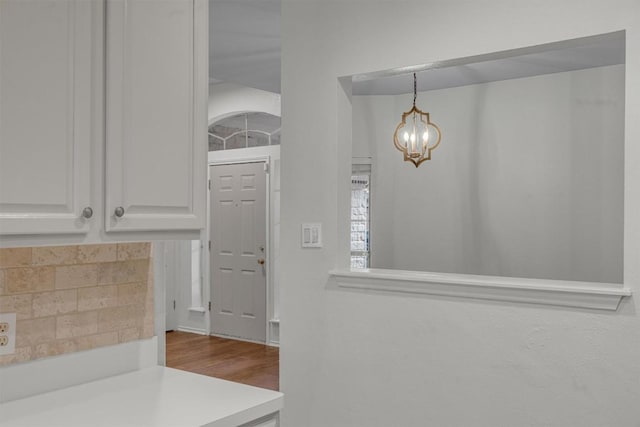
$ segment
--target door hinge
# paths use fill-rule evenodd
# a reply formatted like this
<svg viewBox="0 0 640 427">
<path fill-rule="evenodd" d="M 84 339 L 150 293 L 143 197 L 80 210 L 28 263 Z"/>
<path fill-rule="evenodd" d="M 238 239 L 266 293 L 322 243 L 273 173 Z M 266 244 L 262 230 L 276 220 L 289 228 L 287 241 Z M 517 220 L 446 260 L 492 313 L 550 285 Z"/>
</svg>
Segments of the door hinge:
<svg viewBox="0 0 640 427">
<path fill-rule="evenodd" d="M 208 250 L 211 251 L 211 242 L 209 239 L 208 244 Z"/>
<path fill-rule="evenodd" d="M 208 189 L 211 190 L 211 181 L 209 178 L 208 183 Z"/>
<path fill-rule="evenodd" d="M 173 300 L 173 310 L 177 309 L 176 308 L 176 300 Z"/>
<path fill-rule="evenodd" d="M 211 301 L 209 301 L 208 306 L 208 310 L 211 311 Z"/>
<path fill-rule="evenodd" d="M 269 172 L 269 164 L 265 162 L 264 165 L 264 172 L 268 174 Z"/>
</svg>

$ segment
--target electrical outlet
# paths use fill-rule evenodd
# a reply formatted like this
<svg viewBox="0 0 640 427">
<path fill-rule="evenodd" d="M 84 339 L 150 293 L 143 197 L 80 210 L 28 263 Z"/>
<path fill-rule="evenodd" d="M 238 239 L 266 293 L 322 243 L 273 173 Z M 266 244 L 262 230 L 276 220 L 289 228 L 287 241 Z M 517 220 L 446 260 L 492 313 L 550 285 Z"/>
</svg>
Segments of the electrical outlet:
<svg viewBox="0 0 640 427">
<path fill-rule="evenodd" d="M 0 355 L 4 355 L 11 354 L 15 353 L 16 329 L 16 313 L 0 313 Z"/>
</svg>

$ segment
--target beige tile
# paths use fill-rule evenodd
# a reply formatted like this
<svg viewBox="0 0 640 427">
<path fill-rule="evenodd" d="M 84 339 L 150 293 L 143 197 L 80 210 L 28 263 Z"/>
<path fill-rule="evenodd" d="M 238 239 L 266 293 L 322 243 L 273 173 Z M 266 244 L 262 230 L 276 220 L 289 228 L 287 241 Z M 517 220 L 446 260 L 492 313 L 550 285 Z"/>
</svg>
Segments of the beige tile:
<svg viewBox="0 0 640 427">
<path fill-rule="evenodd" d="M 84 311 L 104 308 L 113 307 L 118 305 L 118 287 L 115 285 L 107 285 L 102 286 L 78 289 L 78 311 Z"/>
<path fill-rule="evenodd" d="M 145 242 L 143 243 L 122 243 L 118 244 L 117 253 L 117 259 L 121 261 L 123 260 L 142 259 L 148 259 L 150 256 L 150 243 Z"/>
<path fill-rule="evenodd" d="M 153 307 L 154 305 L 154 298 L 153 291 L 151 290 L 147 290 L 146 298 L 145 303 L 146 306 L 150 306 Z"/>
<path fill-rule="evenodd" d="M 149 265 L 149 260 L 130 260 L 111 263 L 106 263 L 98 264 L 98 284 L 119 284 L 146 281 Z"/>
<path fill-rule="evenodd" d="M 153 312 L 155 307 L 155 303 L 153 299 L 154 298 L 147 298 L 145 301 L 144 306 L 146 311 L 148 311 Z"/>
<path fill-rule="evenodd" d="M 79 337 L 75 338 L 74 340 L 77 346 L 77 351 L 87 350 L 95 348 L 118 344 L 119 337 L 118 332 L 110 332 L 87 336 Z"/>
<path fill-rule="evenodd" d="M 77 346 L 75 342 L 71 339 L 66 339 L 64 340 L 58 340 L 51 342 L 43 343 L 35 345 L 34 348 L 35 349 L 33 358 L 35 359 L 53 356 L 70 353 L 77 351 Z"/>
<path fill-rule="evenodd" d="M 110 333 L 99 334 L 59 340 L 47 343 L 40 344 L 35 346 L 35 353 L 34 358 L 40 358 L 75 352 L 88 350 L 109 345 L 113 345 L 118 343 L 118 332 L 108 332 Z"/>
<path fill-rule="evenodd" d="M 55 285 L 56 289 L 63 289 L 85 287 L 97 285 L 97 280 L 98 264 L 87 264 L 85 265 L 77 265 L 56 267 L 55 276 Z"/>
<path fill-rule="evenodd" d="M 147 284 L 146 297 L 146 302 L 149 303 L 153 304 L 154 302 L 154 290 L 152 282 Z"/>
<path fill-rule="evenodd" d="M 16 327 L 16 347 L 35 345 L 49 341 L 53 341 L 56 337 L 56 320 L 52 317 L 47 318 L 43 318 L 24 320 L 18 320 Z"/>
<path fill-rule="evenodd" d="M 100 244 L 98 245 L 84 245 L 78 246 L 78 258 L 77 256 L 78 263 L 91 263 L 112 262 L 117 260 L 117 244 Z"/>
<path fill-rule="evenodd" d="M 5 272 L 4 270 L 0 270 L 0 295 L 4 295 L 6 293 L 5 278 Z"/>
<path fill-rule="evenodd" d="M 128 342 L 138 340 L 141 338 L 141 328 L 129 328 L 127 329 L 121 330 L 118 332 L 119 340 L 120 343 Z"/>
<path fill-rule="evenodd" d="M 118 285 L 118 305 L 138 304 L 141 308 L 145 305 L 147 293 L 147 286 L 145 282 L 134 283 L 124 284 Z"/>
<path fill-rule="evenodd" d="M 56 320 L 56 338 L 62 339 L 94 334 L 98 332 L 98 313 L 95 311 L 91 311 L 82 313 L 58 316 Z"/>
<path fill-rule="evenodd" d="M 150 284 L 147 289 L 147 296 L 144 305 L 144 317 L 143 322 L 144 326 L 143 337 L 149 337 L 154 335 L 154 318 L 155 304 L 153 294 L 153 290 Z"/>
<path fill-rule="evenodd" d="M 65 314 L 76 311 L 78 305 L 77 290 L 72 289 L 70 290 L 64 290 L 33 294 L 33 317 L 38 317 L 53 316 L 61 314 Z"/>
<path fill-rule="evenodd" d="M 31 345 L 26 347 L 20 347 L 16 348 L 14 354 L 0 356 L 0 366 L 1 366 L 28 361 L 32 359 L 32 349 Z"/>
<path fill-rule="evenodd" d="M 0 313 L 17 313 L 17 319 L 28 319 L 32 317 L 32 312 L 31 308 L 32 298 L 32 294 L 18 294 L 20 295 L 0 296 Z"/>
<path fill-rule="evenodd" d="M 142 335 L 141 338 L 150 338 L 154 336 L 155 334 L 155 327 L 154 322 L 153 315 L 149 316 L 145 316 L 143 323 Z"/>
<path fill-rule="evenodd" d="M 32 248 L 7 248 L 5 249 L 0 249 L 0 268 L 5 267 L 30 266 L 32 257 Z"/>
<path fill-rule="evenodd" d="M 129 305 L 127 306 L 114 307 L 100 310 L 98 316 L 98 328 L 99 332 L 117 331 L 132 328 L 136 328 L 141 327 L 144 313 L 142 309 L 135 305 Z"/>
<path fill-rule="evenodd" d="M 62 265 L 75 264 L 78 250 L 76 246 L 59 246 L 57 247 L 37 247 L 33 248 L 32 261 L 33 265 Z"/>
<path fill-rule="evenodd" d="M 154 264 L 152 259 L 150 259 L 149 262 L 148 266 L 147 283 L 150 289 L 153 289 L 154 277 Z"/>
<path fill-rule="evenodd" d="M 52 290 L 54 288 L 55 272 L 55 268 L 47 266 L 45 267 L 33 267 L 13 268 L 5 270 L 5 294 L 25 293 Z"/>
</svg>

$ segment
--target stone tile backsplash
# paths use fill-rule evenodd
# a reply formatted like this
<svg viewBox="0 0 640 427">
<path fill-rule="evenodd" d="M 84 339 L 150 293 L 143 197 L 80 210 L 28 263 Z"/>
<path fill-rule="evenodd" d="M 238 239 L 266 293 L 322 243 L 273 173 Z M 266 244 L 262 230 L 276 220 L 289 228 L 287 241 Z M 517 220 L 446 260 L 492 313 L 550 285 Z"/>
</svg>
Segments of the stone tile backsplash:
<svg viewBox="0 0 640 427">
<path fill-rule="evenodd" d="M 0 313 L 17 313 L 16 340 L 16 350 L 14 354 L 0 356 L 0 365 L 4 365 L 116 344 L 154 336 L 153 268 L 150 243 L 111 244 L 0 249 Z"/>
</svg>

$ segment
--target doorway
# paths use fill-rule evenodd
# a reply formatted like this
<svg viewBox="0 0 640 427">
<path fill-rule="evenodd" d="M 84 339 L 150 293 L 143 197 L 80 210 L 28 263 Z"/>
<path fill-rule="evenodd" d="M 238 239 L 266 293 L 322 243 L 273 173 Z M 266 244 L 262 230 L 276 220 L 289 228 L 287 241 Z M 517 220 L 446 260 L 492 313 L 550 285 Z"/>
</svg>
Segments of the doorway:
<svg viewBox="0 0 640 427">
<path fill-rule="evenodd" d="M 210 253 L 211 301 L 211 334 L 221 336 L 256 342 L 265 343 L 267 327 L 266 306 L 267 273 L 266 230 L 267 226 L 266 205 L 266 176 L 267 164 L 263 162 L 251 162 L 247 163 L 222 164 L 210 166 L 211 193 L 210 198 L 210 234 L 211 248 Z"/>
<path fill-rule="evenodd" d="M 280 210 L 280 117 L 263 112 L 243 112 L 227 114 L 211 120 L 209 128 L 209 150 L 208 155 L 210 187 L 207 204 L 209 209 L 207 228 L 201 232 L 200 241 L 180 249 L 186 254 L 191 253 L 189 268 L 184 268 L 182 281 L 176 283 L 177 309 L 177 323 L 175 331 L 166 334 L 166 354 L 167 366 L 266 388 L 278 389 L 279 359 L 279 289 L 278 285 Z M 233 190 L 234 172 L 224 171 L 225 166 L 232 166 L 253 165 L 258 171 L 244 173 L 244 186 L 262 188 L 264 203 L 245 197 L 238 199 L 227 197 L 227 210 L 231 211 L 231 203 L 247 202 L 255 210 L 261 211 L 262 237 L 248 245 L 247 238 L 227 225 L 235 220 L 248 223 L 237 215 L 227 214 L 230 218 L 215 226 L 214 203 L 221 204 L 225 199 L 221 196 L 216 199 L 214 189 L 217 175 L 218 183 L 226 181 L 227 190 Z M 246 252 L 243 262 L 252 259 L 251 263 L 237 268 L 238 272 L 250 276 L 258 273 L 262 275 L 262 291 L 258 298 L 266 298 L 258 305 L 265 313 L 260 313 L 257 307 L 233 307 L 236 289 L 224 294 L 215 287 L 214 271 L 222 269 L 231 278 L 235 268 L 216 263 L 213 258 L 220 243 L 216 244 L 215 229 L 223 232 L 239 241 L 240 253 Z M 246 323 L 260 318 L 262 325 L 256 328 L 259 334 L 251 336 L 233 328 L 225 330 L 225 321 L 232 320 L 234 312 Z M 236 243 L 230 243 L 231 248 L 221 251 L 234 253 Z M 254 248 L 250 250 L 241 249 L 247 245 Z M 172 306 L 167 303 L 168 315 Z M 251 181 L 256 179 L 265 183 L 260 183 Z"/>
</svg>

